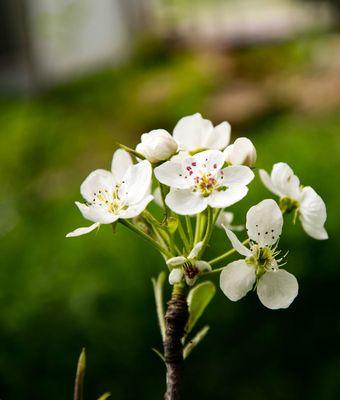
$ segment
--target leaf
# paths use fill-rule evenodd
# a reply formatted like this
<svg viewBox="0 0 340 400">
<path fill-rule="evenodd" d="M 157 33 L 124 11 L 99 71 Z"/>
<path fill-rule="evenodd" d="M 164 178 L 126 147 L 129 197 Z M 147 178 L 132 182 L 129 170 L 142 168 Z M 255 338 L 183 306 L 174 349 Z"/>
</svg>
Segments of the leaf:
<svg viewBox="0 0 340 400">
<path fill-rule="evenodd" d="M 165 324 L 164 315 L 163 294 L 163 288 L 166 277 L 166 275 L 165 271 L 161 271 L 157 278 L 158 279 L 152 278 L 152 282 L 153 286 L 155 299 L 157 315 L 162 339 L 164 342 L 165 336 Z"/>
<path fill-rule="evenodd" d="M 75 382 L 74 393 L 74 400 L 83 400 L 83 390 L 84 380 L 86 365 L 86 356 L 85 349 L 83 348 L 78 360 L 76 376 Z"/>
<path fill-rule="evenodd" d="M 187 299 L 189 310 L 189 318 L 186 329 L 187 335 L 191 331 L 194 326 L 203 313 L 205 309 L 212 299 L 215 294 L 216 290 L 215 285 L 210 281 L 206 281 L 201 283 L 192 289 L 190 291 L 188 295 Z"/>
<path fill-rule="evenodd" d="M 204 338 L 208 332 L 210 328 L 208 325 L 206 325 L 196 334 L 192 340 L 190 340 L 184 348 L 183 351 L 183 359 L 186 359 L 192 351 Z"/>
<path fill-rule="evenodd" d="M 96 400 L 104 400 L 108 399 L 111 395 L 112 394 L 108 392 L 106 393 L 101 396 Z"/>
</svg>

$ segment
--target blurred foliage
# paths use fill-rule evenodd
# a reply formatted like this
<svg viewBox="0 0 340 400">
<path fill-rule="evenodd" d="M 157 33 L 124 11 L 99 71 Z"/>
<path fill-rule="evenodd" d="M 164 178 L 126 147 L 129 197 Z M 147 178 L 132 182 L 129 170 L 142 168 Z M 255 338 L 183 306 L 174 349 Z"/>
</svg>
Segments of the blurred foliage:
<svg viewBox="0 0 340 400">
<path fill-rule="evenodd" d="M 2 135 L 0 150 L 0 229 L 1 262 L 0 275 L 0 396 L 5 399 L 70 399 L 74 377 L 74 366 L 81 348 L 86 347 L 89 357 L 85 387 L 86 398 L 96 398 L 108 389 L 114 399 L 160 399 L 164 388 L 164 366 L 150 348 L 161 346 L 150 278 L 157 275 L 164 266 L 159 255 L 119 225 L 114 237 L 110 228 L 104 225 L 98 233 L 75 239 L 65 239 L 65 233 L 86 223 L 72 203 L 80 198 L 78 185 L 93 168 L 109 168 L 115 140 L 134 146 L 140 134 L 153 128 L 162 127 L 170 130 L 180 117 L 198 111 L 204 112 L 208 99 L 223 85 L 227 85 L 231 77 L 219 72 L 212 57 L 204 58 L 196 54 L 174 52 L 153 63 L 138 57 L 129 65 L 92 76 L 29 99 L 1 98 L 0 103 L 0 124 Z M 290 250 L 287 269 L 298 276 L 301 293 L 289 310 L 274 312 L 265 309 L 252 293 L 239 303 L 230 303 L 219 290 L 201 321 L 212 326 L 207 337 L 186 362 L 185 398 L 200 399 L 208 398 L 242 400 L 285 399 L 335 400 L 340 397 L 339 316 L 338 310 L 339 264 L 337 254 L 340 226 L 338 172 L 340 168 L 340 116 L 338 110 L 319 113 L 298 113 L 292 109 L 260 116 L 250 124 L 236 127 L 234 133 L 249 136 L 256 144 L 259 156 L 258 165 L 269 170 L 274 162 L 285 161 L 291 164 L 303 183 L 315 187 L 326 201 L 329 214 L 327 226 L 330 236 L 328 242 L 318 242 L 306 237 L 299 225 L 286 224 L 281 248 Z M 243 77 L 266 75 L 272 62 L 274 73 L 277 68 L 291 68 L 290 60 L 298 58 L 298 70 L 306 55 L 299 50 L 303 44 L 298 43 L 249 51 L 248 69 L 244 52 L 235 62 L 242 67 Z M 235 222 L 243 223 L 246 208 L 269 195 L 257 179 L 251 186 L 249 196 L 237 206 Z M 211 256 L 229 247 L 223 231 L 217 231 L 210 250 Z M 253 60 L 262 60 L 255 72 Z"/>
</svg>

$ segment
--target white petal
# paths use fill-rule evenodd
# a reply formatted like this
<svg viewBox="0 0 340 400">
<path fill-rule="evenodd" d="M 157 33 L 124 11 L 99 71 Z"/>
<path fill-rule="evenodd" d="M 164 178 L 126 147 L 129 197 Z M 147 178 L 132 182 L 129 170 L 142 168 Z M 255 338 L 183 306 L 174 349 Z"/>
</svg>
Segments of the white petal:
<svg viewBox="0 0 340 400">
<path fill-rule="evenodd" d="M 192 184 L 192 180 L 187 178 L 188 174 L 183 167 L 181 163 L 171 161 L 167 161 L 154 169 L 155 175 L 159 182 L 171 187 L 181 189 L 185 189 L 189 188 Z"/>
<path fill-rule="evenodd" d="M 152 195 L 148 195 L 143 199 L 141 201 L 130 206 L 125 210 L 121 212 L 119 212 L 119 218 L 127 219 L 136 217 L 137 216 L 142 213 L 149 203 L 153 200 L 153 196 Z"/>
<path fill-rule="evenodd" d="M 294 275 L 291 274 L 285 270 L 279 269 L 280 270 L 266 272 L 259 280 L 257 287 L 257 293 L 260 300 L 262 304 L 268 308 L 273 309 L 287 308 L 294 300 L 298 293 L 298 283 Z"/>
<path fill-rule="evenodd" d="M 126 151 L 122 149 L 118 149 L 114 152 L 111 165 L 111 171 L 116 181 L 119 183 L 122 181 L 125 174 L 127 170 L 133 163 L 130 154 Z"/>
<path fill-rule="evenodd" d="M 236 165 L 238 166 L 230 166 L 223 169 L 223 179 L 221 184 L 228 186 L 235 185 L 248 185 L 254 178 L 254 173 L 249 167 L 241 165 Z"/>
<path fill-rule="evenodd" d="M 194 278 L 189 278 L 186 274 L 185 276 L 185 280 L 187 285 L 189 286 L 193 286 L 195 283 L 197 279 L 197 276 L 192 277 Z"/>
<path fill-rule="evenodd" d="M 267 189 L 273 193 L 279 196 L 283 196 L 282 195 L 279 190 L 277 190 L 275 186 L 273 184 L 269 175 L 265 170 L 261 169 L 260 171 L 259 169 L 259 174 L 262 181 L 262 182 Z"/>
<path fill-rule="evenodd" d="M 104 190 L 106 189 L 111 192 L 116 184 L 114 177 L 110 171 L 105 170 L 101 169 L 97 169 L 89 174 L 87 178 L 83 182 L 80 187 L 80 191 L 82 196 L 87 202 L 92 203 L 95 195 L 100 190 Z"/>
<path fill-rule="evenodd" d="M 233 247 L 238 253 L 247 257 L 251 256 L 252 254 L 250 250 L 240 242 L 236 235 L 229 229 L 227 227 L 223 226 L 228 237 Z"/>
<path fill-rule="evenodd" d="M 271 199 L 267 199 L 248 209 L 246 220 L 246 228 L 250 239 L 256 242 L 261 246 L 269 246 L 277 242 L 282 232 L 283 220 L 281 210 L 275 201 Z"/>
<path fill-rule="evenodd" d="M 166 263 L 169 266 L 176 266 L 184 264 L 187 260 L 185 257 L 181 256 L 176 256 L 178 257 L 174 257 L 167 260 Z"/>
<path fill-rule="evenodd" d="M 193 259 L 197 257 L 203 246 L 203 241 L 201 241 L 197 243 L 193 248 L 188 256 L 189 259 Z"/>
<path fill-rule="evenodd" d="M 200 260 L 195 262 L 195 265 L 200 272 L 205 271 L 211 271 L 212 269 L 209 263 L 205 261 Z"/>
<path fill-rule="evenodd" d="M 203 197 L 196 193 L 194 193 L 190 190 L 171 189 L 169 193 L 166 197 L 166 203 L 171 210 L 178 214 L 183 215 L 193 215 L 201 212 L 206 209 L 207 205 L 207 199 Z"/>
<path fill-rule="evenodd" d="M 287 196 L 297 200 L 299 200 L 300 194 L 300 183 L 298 177 L 294 173 L 290 166 L 285 163 L 281 162 L 274 165 L 271 175 L 271 180 L 274 186 L 279 193 L 283 196 Z"/>
<path fill-rule="evenodd" d="M 109 212 L 102 208 L 98 206 L 91 206 L 93 205 L 88 206 L 84 204 L 79 202 L 75 202 L 75 203 L 79 209 L 83 216 L 85 218 L 91 221 L 96 222 L 103 224 L 109 224 L 115 222 L 118 218 L 118 216 Z"/>
<path fill-rule="evenodd" d="M 205 166 L 208 170 L 212 172 L 216 171 L 216 174 L 220 168 L 221 169 L 225 161 L 223 152 L 222 152 L 218 150 L 208 150 L 195 154 L 189 162 L 190 164 L 191 160 L 193 160 L 197 162 L 198 166 L 197 168 L 199 168 L 199 166 Z"/>
<path fill-rule="evenodd" d="M 228 207 L 233 204 L 234 204 L 242 199 L 247 195 L 248 191 L 247 186 L 238 185 L 234 185 L 224 190 L 219 191 L 215 190 L 207 199 L 210 206 L 214 208 L 223 208 Z"/>
<path fill-rule="evenodd" d="M 175 268 L 170 272 L 169 277 L 169 283 L 172 285 L 176 283 L 182 282 L 181 281 L 183 277 L 183 273 L 182 268 Z"/>
<path fill-rule="evenodd" d="M 239 300 L 247 294 L 252 288 L 254 284 L 256 279 L 255 268 L 249 265 L 243 260 L 239 260 L 231 263 L 226 266 L 222 271 L 220 277 L 220 287 L 223 292 L 230 300 L 235 301 Z"/>
<path fill-rule="evenodd" d="M 184 117 L 180 119 L 174 129 L 173 134 L 174 138 L 178 144 L 180 149 L 183 150 L 192 151 L 204 148 L 204 139 L 207 134 L 214 128 L 211 122 L 202 118 L 201 114 L 197 113 L 196 114 L 189 116 Z"/>
<path fill-rule="evenodd" d="M 302 195 L 299 208 L 300 218 L 303 227 L 307 234 L 316 239 L 320 240 L 327 239 L 328 235 L 324 227 L 325 222 L 327 217 L 326 207 L 324 202 L 320 196 L 310 187 L 304 187 L 302 191 Z"/>
<path fill-rule="evenodd" d="M 123 182 L 119 188 L 119 192 L 120 198 L 125 200 L 130 203 L 137 203 L 141 201 L 146 195 L 150 193 L 151 183 L 152 170 L 150 162 L 145 160 L 129 167 L 123 178 Z"/>
<path fill-rule="evenodd" d="M 66 235 L 66 237 L 74 237 L 83 235 L 88 233 L 98 228 L 100 225 L 99 223 L 95 223 L 88 227 L 84 227 L 78 228 L 71 232 Z"/>
<path fill-rule="evenodd" d="M 229 123 L 225 121 L 215 127 L 207 134 L 206 135 L 203 140 L 203 144 L 204 148 L 222 150 L 229 144 L 230 139 L 231 127 Z"/>
</svg>

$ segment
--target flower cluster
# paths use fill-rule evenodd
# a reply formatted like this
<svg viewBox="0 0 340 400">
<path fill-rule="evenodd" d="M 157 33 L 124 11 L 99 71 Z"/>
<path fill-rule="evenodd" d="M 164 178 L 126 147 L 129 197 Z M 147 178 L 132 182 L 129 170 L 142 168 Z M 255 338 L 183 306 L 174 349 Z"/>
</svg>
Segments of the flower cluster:
<svg viewBox="0 0 340 400">
<path fill-rule="evenodd" d="M 231 127 L 227 121 L 215 126 L 198 113 L 183 118 L 177 123 L 172 134 L 161 128 L 141 135 L 141 141 L 134 150 L 124 146 L 114 152 L 111 171 L 99 169 L 91 172 L 79 188 L 85 203 L 75 202 L 84 217 L 93 222 L 92 226 L 77 229 L 67 235 L 68 237 L 86 234 L 104 224 L 115 224 L 119 222 L 144 238 L 162 254 L 169 272 L 169 284 L 194 286 L 199 278 L 220 272 L 220 288 L 231 301 L 237 301 L 246 295 L 250 290 L 255 289 L 262 304 L 270 309 L 287 308 L 298 294 L 298 284 L 296 278 L 282 267 L 285 256 L 281 256 L 278 248 L 285 214 L 293 213 L 294 219 L 299 218 L 305 233 L 316 239 L 328 239 L 324 225 L 326 220 L 326 207 L 320 196 L 310 186 L 302 187 L 298 178 L 286 163 L 276 163 L 270 175 L 264 170 L 259 171 L 261 180 L 270 191 L 279 197 L 278 203 L 271 199 L 266 199 L 251 207 L 246 216 L 246 231 L 248 236 L 242 244 L 233 231 L 243 231 L 243 225 L 232 225 L 233 215 L 227 208 L 244 199 L 255 176 L 253 169 L 257 160 L 257 152 L 252 142 L 247 138 L 239 138 L 230 144 Z M 203 260 L 205 251 L 211 240 L 212 232 L 215 226 L 223 227 L 232 246 L 231 250 L 209 261 Z M 236 252 L 244 257 L 226 264 L 225 260 Z M 151 213 L 147 208 L 152 200 L 162 207 Z M 224 263 L 220 268 L 212 268 L 216 263 Z"/>
</svg>

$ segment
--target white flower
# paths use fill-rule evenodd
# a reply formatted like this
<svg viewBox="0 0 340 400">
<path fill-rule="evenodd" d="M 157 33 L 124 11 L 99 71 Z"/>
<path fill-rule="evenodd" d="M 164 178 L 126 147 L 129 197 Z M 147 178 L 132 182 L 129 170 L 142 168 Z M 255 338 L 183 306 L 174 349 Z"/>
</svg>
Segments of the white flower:
<svg viewBox="0 0 340 400">
<path fill-rule="evenodd" d="M 170 191 L 166 197 L 166 203 L 168 207 L 178 214 L 183 215 L 192 215 L 201 212 L 209 206 L 216 208 L 224 208 L 233 204 L 245 197 L 248 191 L 247 186 L 254 177 L 253 173 L 247 166 L 230 166 L 223 169 L 224 159 L 224 155 L 221 151 L 215 150 L 210 150 L 198 153 L 179 162 L 168 161 L 157 167 L 154 170 L 156 178 L 162 183 L 171 187 Z"/>
<path fill-rule="evenodd" d="M 262 182 L 271 192 L 279 196 L 281 209 L 288 212 L 295 210 L 298 214 L 302 225 L 306 233 L 312 237 L 319 240 L 323 240 L 329 238 L 324 226 L 327 216 L 326 207 L 324 202 L 320 196 L 310 187 L 301 187 L 299 179 L 294 173 L 292 169 L 285 163 L 280 162 L 274 165 L 270 176 L 264 169 L 259 171 Z"/>
<path fill-rule="evenodd" d="M 219 215 L 216 221 L 216 226 L 220 228 L 225 228 L 229 229 L 233 231 L 241 231 L 245 228 L 244 227 L 243 225 L 232 225 L 232 223 L 234 219 L 234 215 L 232 212 L 222 211 Z"/>
<path fill-rule="evenodd" d="M 173 131 L 173 137 L 178 144 L 180 150 L 183 150 L 191 152 L 200 151 L 207 149 L 211 149 L 222 150 L 229 144 L 231 127 L 229 123 L 225 121 L 214 127 L 211 121 L 202 118 L 200 112 L 192 115 L 184 117 L 179 120 Z"/>
<path fill-rule="evenodd" d="M 157 129 L 144 134 L 141 137 L 141 143 L 137 144 L 136 151 L 145 156 L 150 162 L 155 163 L 169 159 L 172 155 L 176 153 L 178 147 L 176 142 L 172 136 L 165 130 L 161 129 Z"/>
<path fill-rule="evenodd" d="M 220 277 L 220 286 L 225 295 L 232 301 L 237 301 L 246 295 L 253 287 L 256 281 L 257 283 L 256 288 L 258 297 L 263 305 L 271 309 L 287 308 L 292 302 L 298 294 L 298 284 L 296 278 L 284 269 L 279 269 L 279 264 L 283 258 L 275 259 L 281 251 L 277 251 L 277 244 L 282 231 L 283 221 L 282 213 L 274 200 L 267 199 L 250 208 L 247 214 L 246 226 L 250 242 L 250 248 L 248 248 L 241 243 L 233 232 L 227 229 L 226 232 L 235 250 L 246 258 L 241 260 L 235 261 L 227 265 L 222 271 Z"/>
<path fill-rule="evenodd" d="M 225 161 L 233 165 L 245 165 L 251 167 L 255 165 L 257 159 L 257 155 L 256 150 L 252 142 L 248 138 L 242 137 L 237 139 L 234 143 L 228 146 L 224 151 L 225 157 Z"/>
<path fill-rule="evenodd" d="M 95 223 L 87 228 L 79 228 L 66 235 L 68 238 L 85 234 L 97 228 L 101 224 L 111 224 L 120 218 L 127 219 L 135 217 L 142 212 L 153 198 L 153 196 L 149 195 L 150 190 L 152 169 L 150 163 L 146 160 L 134 165 L 128 153 L 120 149 L 114 153 L 112 163 L 112 172 L 100 169 L 94 171 L 85 179 L 80 188 L 81 193 L 87 204 L 76 202 L 76 204 L 83 215 L 87 219 Z"/>
<path fill-rule="evenodd" d="M 173 268 L 169 275 L 169 283 L 172 285 L 181 282 L 184 276 L 186 283 L 190 286 L 194 285 L 200 272 L 205 270 L 210 271 L 211 267 L 209 263 L 201 260 L 196 260 L 199 253 L 202 248 L 203 242 L 198 242 L 194 247 L 188 256 L 188 257 L 181 256 L 170 258 L 172 259 L 167 260 L 167 265 Z"/>
</svg>

